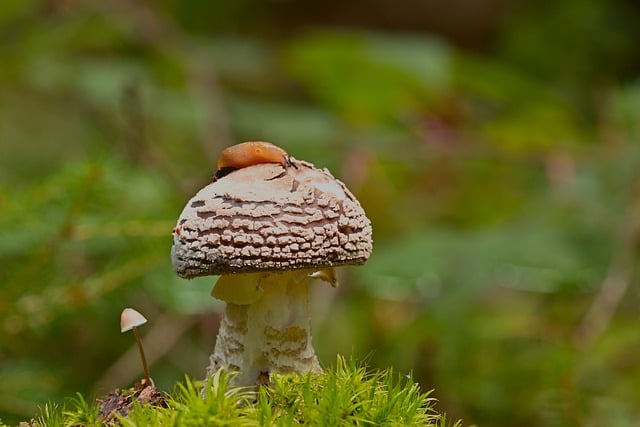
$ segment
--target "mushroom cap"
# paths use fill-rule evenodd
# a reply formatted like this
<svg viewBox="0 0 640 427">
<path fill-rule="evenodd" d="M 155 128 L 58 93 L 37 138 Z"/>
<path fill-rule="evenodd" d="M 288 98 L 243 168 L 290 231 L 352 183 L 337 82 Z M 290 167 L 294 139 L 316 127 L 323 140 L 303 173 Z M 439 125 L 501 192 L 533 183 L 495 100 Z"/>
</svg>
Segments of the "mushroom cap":
<svg viewBox="0 0 640 427">
<path fill-rule="evenodd" d="M 125 332 L 130 330 L 135 327 L 139 326 L 147 322 L 147 320 L 142 314 L 135 310 L 131 308 L 125 308 L 121 314 L 121 318 L 120 322 L 121 326 L 121 332 Z"/>
<path fill-rule="evenodd" d="M 323 268 L 348 264 L 363 264 L 372 252 L 371 224 L 360 204 L 343 183 L 335 179 L 328 170 L 315 168 L 311 163 L 295 160 L 295 166 L 285 169 L 279 164 L 258 164 L 237 170 L 203 188 L 186 205 L 179 218 L 173 234 L 172 262 L 175 272 L 185 279 L 199 276 L 268 271 L 280 271 L 307 268 Z"/>
</svg>

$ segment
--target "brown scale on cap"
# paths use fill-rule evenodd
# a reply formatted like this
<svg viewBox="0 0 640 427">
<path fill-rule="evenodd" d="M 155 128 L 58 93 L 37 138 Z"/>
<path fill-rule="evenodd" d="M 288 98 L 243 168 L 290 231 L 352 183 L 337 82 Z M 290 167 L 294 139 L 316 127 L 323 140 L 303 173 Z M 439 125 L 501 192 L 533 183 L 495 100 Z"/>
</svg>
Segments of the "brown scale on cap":
<svg viewBox="0 0 640 427">
<path fill-rule="evenodd" d="M 322 372 L 311 342 L 308 303 L 308 283 L 318 279 L 336 285 L 334 267 L 349 264 L 363 264 L 372 252 L 371 225 L 362 208 L 351 192 L 325 169 L 319 169 L 307 162 L 296 160 L 296 167 L 282 173 L 283 163 L 259 163 L 243 167 L 202 189 L 188 202 L 180 216 L 173 234 L 172 261 L 174 269 L 179 276 L 186 278 L 209 275 L 221 275 L 212 292 L 213 296 L 228 302 L 208 369 L 208 375 L 220 368 L 240 371 L 236 383 L 246 385 L 264 382 L 269 373 L 286 373 Z"/>
<path fill-rule="evenodd" d="M 272 164 L 262 164 L 240 170 L 205 187 L 190 200 L 181 215 L 174 232 L 173 263 L 177 274 L 184 278 L 231 273 L 329 267 L 347 264 L 363 264 L 369 256 L 372 248 L 370 223 L 359 203 L 347 188 L 326 170 L 317 169 L 307 162 L 298 161 L 298 168 L 277 179 L 271 179 L 279 174 L 279 166 Z"/>
</svg>

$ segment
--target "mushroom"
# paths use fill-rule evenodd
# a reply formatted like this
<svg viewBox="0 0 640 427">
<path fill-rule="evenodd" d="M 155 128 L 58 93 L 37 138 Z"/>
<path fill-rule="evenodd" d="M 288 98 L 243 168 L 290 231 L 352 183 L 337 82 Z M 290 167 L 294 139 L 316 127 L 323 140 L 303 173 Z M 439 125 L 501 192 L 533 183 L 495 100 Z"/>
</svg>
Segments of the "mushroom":
<svg viewBox="0 0 640 427">
<path fill-rule="evenodd" d="M 283 170 L 283 165 L 262 163 L 238 169 L 203 188 L 185 206 L 173 231 L 172 262 L 175 273 L 184 278 L 221 274 L 212 292 L 212 296 L 227 302 L 207 372 L 207 377 L 221 368 L 239 372 L 233 381 L 238 385 L 250 385 L 268 382 L 269 374 L 318 373 L 323 372 L 313 349 L 310 323 L 308 283 L 317 279 L 336 285 L 334 266 L 363 264 L 372 252 L 371 224 L 360 204 L 343 183 L 335 179 L 328 170 L 315 168 L 311 163 L 292 159 L 296 167 Z"/>
<path fill-rule="evenodd" d="M 147 319 L 140 313 L 134 309 L 130 308 L 125 308 L 121 314 L 120 324 L 122 333 L 133 330 L 137 344 L 142 363 L 145 376 L 144 380 L 146 385 L 152 385 L 153 383 L 149 376 L 149 372 L 143 348 L 141 339 L 137 330 L 137 327 L 146 323 Z"/>
</svg>

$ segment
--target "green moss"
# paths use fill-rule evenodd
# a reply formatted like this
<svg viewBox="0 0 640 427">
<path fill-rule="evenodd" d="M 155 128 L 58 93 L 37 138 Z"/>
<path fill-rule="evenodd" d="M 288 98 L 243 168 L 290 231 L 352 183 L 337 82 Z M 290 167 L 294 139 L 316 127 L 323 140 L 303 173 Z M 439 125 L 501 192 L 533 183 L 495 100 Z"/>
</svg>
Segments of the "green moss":
<svg viewBox="0 0 640 427">
<path fill-rule="evenodd" d="M 383 371 L 369 371 L 355 360 L 338 357 L 336 365 L 326 370 L 323 375 L 271 376 L 272 385 L 260 389 L 231 387 L 229 383 L 230 375 L 219 371 L 205 383 L 186 378 L 184 382 L 178 383 L 167 400 L 167 408 L 138 404 L 124 417 L 117 417 L 123 427 L 147 426 L 286 426 L 303 424 L 329 426 L 350 425 L 401 426 L 443 426 L 447 424 L 445 416 L 438 414 L 434 409 L 435 399 L 431 397 L 429 392 L 423 392 L 410 376 L 402 376 L 395 373 L 391 369 Z M 62 406 L 48 405 L 30 422 L 29 426 L 66 427 L 81 425 L 89 427 L 103 425 L 98 415 L 97 404 L 90 404 L 79 395 Z"/>
</svg>

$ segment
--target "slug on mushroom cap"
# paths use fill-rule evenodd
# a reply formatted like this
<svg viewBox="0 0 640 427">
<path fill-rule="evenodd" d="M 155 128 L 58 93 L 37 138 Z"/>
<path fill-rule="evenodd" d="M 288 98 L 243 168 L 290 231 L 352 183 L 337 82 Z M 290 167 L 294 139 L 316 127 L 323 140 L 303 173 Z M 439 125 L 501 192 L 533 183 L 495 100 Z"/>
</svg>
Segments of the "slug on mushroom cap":
<svg viewBox="0 0 640 427">
<path fill-rule="evenodd" d="M 229 147 L 222 151 L 217 163 L 217 170 L 213 177 L 214 181 L 223 177 L 236 170 L 257 164 L 264 163 L 274 163 L 279 164 L 285 169 L 291 166 L 296 167 L 285 150 L 270 143 L 261 141 L 246 142 Z"/>
</svg>

